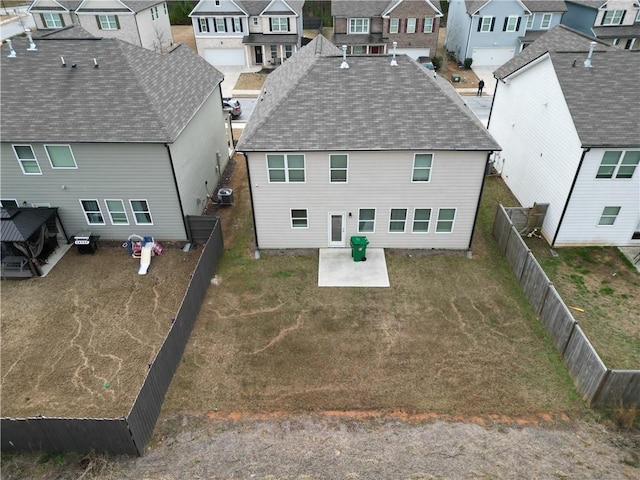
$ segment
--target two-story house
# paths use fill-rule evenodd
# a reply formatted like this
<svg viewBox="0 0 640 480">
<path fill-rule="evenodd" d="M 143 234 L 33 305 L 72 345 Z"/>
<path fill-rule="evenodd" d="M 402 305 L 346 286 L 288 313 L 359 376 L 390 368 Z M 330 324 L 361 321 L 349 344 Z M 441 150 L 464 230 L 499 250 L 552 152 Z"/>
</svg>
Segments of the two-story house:
<svg viewBox="0 0 640 480">
<path fill-rule="evenodd" d="M 624 49 L 640 49 L 640 2 L 633 0 L 567 0 L 568 12 L 564 15 L 562 23 L 570 27 Z"/>
<path fill-rule="evenodd" d="M 26 37 L 14 39 L 12 45 L 3 45 L 1 53 L 1 77 L 2 121 L 0 125 L 1 207 L 55 207 L 68 235 L 87 230 L 103 239 L 123 241 L 131 234 L 149 235 L 159 239 L 184 240 L 190 238 L 185 216 L 202 214 L 209 196 L 213 194 L 229 157 L 220 85 L 223 75 L 184 45 L 178 45 L 164 55 L 115 39 L 81 38 L 72 39 L 51 36 L 36 39 L 32 47 Z"/>
<path fill-rule="evenodd" d="M 268 0 L 264 1 L 246 0 L 200 0 L 189 15 L 192 19 L 198 53 L 212 65 L 225 66 L 273 66 L 278 65 L 291 56 L 301 45 L 303 29 L 302 12 L 304 1 L 298 0 Z"/>
<path fill-rule="evenodd" d="M 29 9 L 34 18 L 37 30 L 48 30 L 57 29 L 71 25 L 78 25 L 96 37 L 109 38 L 117 38 L 133 44 L 152 50 L 161 51 L 172 45 L 173 41 L 167 6 L 166 2 L 155 0 L 34 0 Z"/>
<path fill-rule="evenodd" d="M 348 247 L 350 235 L 365 235 L 373 247 L 469 250 L 489 155 L 500 148 L 445 80 L 434 77 L 407 55 L 346 56 L 321 34 L 268 76 L 254 111 L 236 147 L 246 156 L 257 247 L 262 249 Z"/>
<path fill-rule="evenodd" d="M 541 232 L 551 246 L 599 245 L 640 246 L 640 103 L 637 98 L 640 81 L 640 54 L 613 47 L 560 24 L 493 73 L 498 79 L 488 129 L 504 149 L 496 156 L 495 166 L 510 189 L 522 205 L 549 204 Z M 625 75 L 612 74 L 611 65 L 624 65 Z"/>
<path fill-rule="evenodd" d="M 435 55 L 437 44 L 440 21 L 442 14 L 439 1 L 421 0 L 393 0 L 358 2 L 339 0 L 332 0 L 331 5 L 334 26 L 333 43 L 338 46 L 346 45 L 348 54 L 385 54 L 391 52 L 393 42 L 397 43 L 397 53 L 407 54 L 413 58 Z"/>
<path fill-rule="evenodd" d="M 498 66 L 506 62 L 544 32 L 558 24 L 566 10 L 563 0 L 451 0 L 449 7 L 445 42 L 447 50 L 452 53 L 461 61 L 471 57 L 474 66 Z"/>
</svg>

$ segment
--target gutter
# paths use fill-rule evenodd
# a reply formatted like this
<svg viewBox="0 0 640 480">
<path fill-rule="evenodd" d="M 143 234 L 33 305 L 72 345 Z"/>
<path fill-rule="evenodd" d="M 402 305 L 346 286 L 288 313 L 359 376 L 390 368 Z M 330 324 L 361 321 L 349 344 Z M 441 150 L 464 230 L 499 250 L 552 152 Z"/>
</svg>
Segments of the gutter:
<svg viewBox="0 0 640 480">
<path fill-rule="evenodd" d="M 492 116 L 494 104 L 498 89 L 499 83 L 500 83 L 497 77 L 494 76 L 496 82 L 493 95 L 491 104 L 489 117 L 487 121 L 487 130 L 489 130 L 489 127 Z"/>
<path fill-rule="evenodd" d="M 191 237 L 191 233 L 188 228 L 187 223 L 186 216 L 185 216 L 181 197 L 174 166 L 174 163 L 172 158 L 172 154 L 170 149 L 170 145 L 167 143 L 165 145 L 167 149 L 172 174 L 176 191 L 181 214 L 182 218 L 185 235 L 189 241 L 192 241 Z"/>
<path fill-rule="evenodd" d="M 557 228 L 550 246 L 555 248 L 555 243 L 561 227 L 564 218 L 574 189 L 586 155 L 591 149 L 591 147 L 583 148 L 583 152 L 580 159 L 579 164 L 567 197 Z"/>
<path fill-rule="evenodd" d="M 478 198 L 474 220 L 472 228 L 468 247 L 468 251 L 471 252 L 472 243 L 473 239 L 473 235 L 476 229 L 477 222 L 479 215 L 480 205 L 483 192 L 486 181 L 487 174 L 487 170 L 490 164 L 490 157 L 493 152 L 488 152 L 482 179 L 481 187 Z"/>
</svg>

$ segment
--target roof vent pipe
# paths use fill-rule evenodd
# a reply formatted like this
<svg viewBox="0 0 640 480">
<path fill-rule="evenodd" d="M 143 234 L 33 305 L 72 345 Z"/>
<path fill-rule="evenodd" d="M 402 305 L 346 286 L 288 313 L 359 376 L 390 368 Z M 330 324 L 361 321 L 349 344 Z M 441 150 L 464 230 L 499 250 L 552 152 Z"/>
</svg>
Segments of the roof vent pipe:
<svg viewBox="0 0 640 480">
<path fill-rule="evenodd" d="M 63 56 L 61 56 L 60 59 L 61 59 L 62 67 L 66 67 L 66 63 Z"/>
<path fill-rule="evenodd" d="M 34 43 L 30 29 L 25 29 L 25 32 L 28 38 L 29 42 L 29 46 L 27 49 L 27 51 L 37 51 L 37 48 L 35 43 Z"/>
<path fill-rule="evenodd" d="M 94 64 L 94 68 L 96 69 L 100 67 L 99 66 L 98 62 L 96 58 L 93 59 Z"/>
<path fill-rule="evenodd" d="M 396 60 L 396 53 L 397 43 L 395 40 L 392 45 L 393 45 L 393 52 L 392 59 L 390 65 L 393 66 L 397 66 L 398 64 Z"/>
<path fill-rule="evenodd" d="M 10 58 L 14 58 L 17 56 L 12 44 L 12 40 L 8 39 L 6 41 L 9 47 L 10 51 L 9 55 L 7 56 Z"/>
<path fill-rule="evenodd" d="M 340 66 L 341 69 L 349 69 L 349 66 L 346 60 L 346 53 L 347 47 L 348 46 L 344 45 L 341 47 L 343 54 L 343 60 Z"/>
<path fill-rule="evenodd" d="M 596 44 L 596 42 L 591 41 L 588 55 L 584 63 L 584 67 L 589 68 L 593 67 L 592 66 L 591 60 Z"/>
</svg>

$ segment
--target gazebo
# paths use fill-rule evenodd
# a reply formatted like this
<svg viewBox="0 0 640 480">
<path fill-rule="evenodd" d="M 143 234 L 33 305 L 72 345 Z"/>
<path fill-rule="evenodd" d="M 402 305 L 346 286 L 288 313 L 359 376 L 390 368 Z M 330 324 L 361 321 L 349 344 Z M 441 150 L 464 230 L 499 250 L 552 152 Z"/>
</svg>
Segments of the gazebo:
<svg viewBox="0 0 640 480">
<path fill-rule="evenodd" d="M 68 238 L 58 215 L 58 208 L 4 208 L 0 209 L 1 272 L 2 278 L 28 278 L 42 275 L 41 262 L 45 261 L 50 252 L 57 246 L 57 234 L 59 225 L 68 243 Z"/>
</svg>

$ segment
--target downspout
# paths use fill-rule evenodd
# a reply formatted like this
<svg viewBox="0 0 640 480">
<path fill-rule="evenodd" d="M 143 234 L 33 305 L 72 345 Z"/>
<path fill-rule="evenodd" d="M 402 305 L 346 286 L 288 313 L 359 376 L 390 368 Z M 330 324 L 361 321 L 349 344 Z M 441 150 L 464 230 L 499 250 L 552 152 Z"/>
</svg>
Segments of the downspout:
<svg viewBox="0 0 640 480">
<path fill-rule="evenodd" d="M 141 47 L 144 47 L 142 43 L 142 39 L 137 19 L 138 13 L 136 12 L 134 12 L 134 17 L 136 28 L 138 35 Z"/>
<path fill-rule="evenodd" d="M 246 165 L 248 184 L 249 182 L 249 190 L 251 209 L 252 218 L 254 234 L 255 243 L 256 251 L 259 249 L 259 245 L 257 231 L 254 203 L 252 191 L 252 183 L 250 173 L 248 157 L 247 153 L 243 152 L 238 152 L 244 156 Z"/>
<path fill-rule="evenodd" d="M 570 200 L 572 194 L 578 178 L 584 159 L 586 155 L 592 148 L 588 147 L 584 149 L 571 186 L 561 216 L 559 220 L 558 226 L 554 235 L 551 245 L 552 249 L 555 245 L 556 240 L 569 204 Z"/>
<path fill-rule="evenodd" d="M 487 131 L 489 128 L 490 123 L 492 116 L 493 108 L 498 88 L 499 82 L 498 78 L 494 76 L 496 83 L 492 100 L 491 104 L 489 117 L 487 121 Z"/>
<path fill-rule="evenodd" d="M 171 170 L 174 182 L 175 189 L 177 194 L 178 201 L 182 218 L 185 235 L 189 241 L 192 241 L 191 234 L 188 228 L 186 218 L 183 207 L 179 188 L 178 184 L 171 152 L 169 143 L 164 146 L 166 146 L 169 158 Z"/>
<path fill-rule="evenodd" d="M 463 59 L 462 58 L 463 63 L 465 59 L 468 58 L 468 51 L 471 38 L 472 29 L 473 23 L 473 16 L 471 16 L 471 20 L 470 22 L 469 29 L 467 37 L 467 43 L 465 49 L 465 55 Z"/>
<path fill-rule="evenodd" d="M 471 248 L 473 239 L 473 235 L 475 231 L 478 218 L 479 214 L 481 200 L 486 180 L 487 175 L 487 171 L 490 163 L 490 157 L 493 152 L 488 152 L 483 173 L 483 175 L 480 192 L 479 193 L 473 225 L 470 236 L 470 239 L 468 247 L 468 251 L 471 252 Z"/>
</svg>

